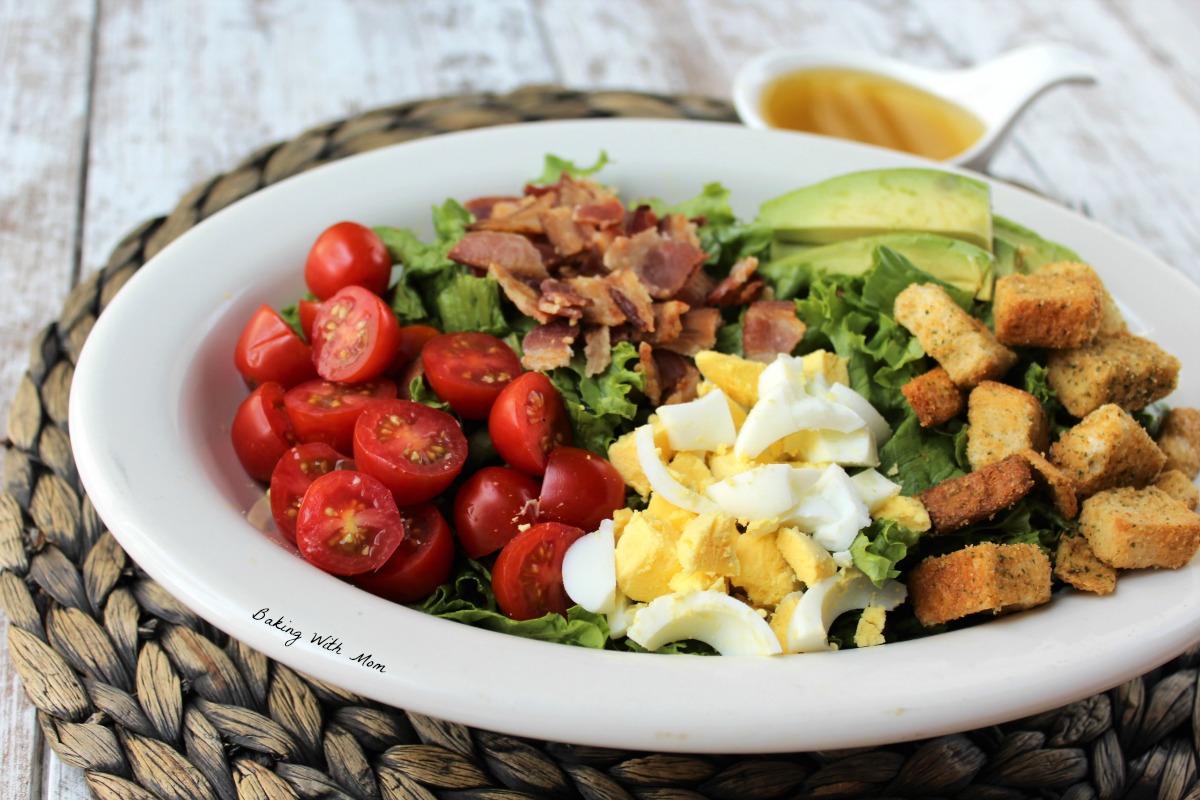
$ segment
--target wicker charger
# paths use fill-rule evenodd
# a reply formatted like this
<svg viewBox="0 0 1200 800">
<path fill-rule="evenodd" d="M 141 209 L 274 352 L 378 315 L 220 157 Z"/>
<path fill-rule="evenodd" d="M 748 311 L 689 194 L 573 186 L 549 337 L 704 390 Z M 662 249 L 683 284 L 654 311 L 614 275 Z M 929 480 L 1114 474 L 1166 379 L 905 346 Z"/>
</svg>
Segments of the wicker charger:
<svg viewBox="0 0 1200 800">
<path fill-rule="evenodd" d="M 888 747 L 770 756 L 691 756 L 573 746 L 515 738 L 388 708 L 274 662 L 202 621 L 132 563 L 99 519 L 79 483 L 67 430 L 67 404 L 73 365 L 97 314 L 145 261 L 199 220 L 268 184 L 341 157 L 438 133 L 532 120 L 616 116 L 734 120 L 730 106 L 712 99 L 619 92 L 587 93 L 537 86 L 504 95 L 478 94 L 383 108 L 318 128 L 253 154 L 235 168 L 192 189 L 168 216 L 143 223 L 119 244 L 105 268 L 74 288 L 57 320 L 39 333 L 31 346 L 30 365 L 10 410 L 0 503 L 0 597 L 10 625 L 7 645 L 47 741 L 62 760 L 85 770 L 89 788 L 99 798 L 222 798 L 602 798 L 962 797 L 967 798 L 1199 798 L 1197 756 L 1200 737 L 1199 648 L 1122 686 L 1045 714 L 1000 726 Z M 797 711 L 797 725 L 814 724 Z"/>
</svg>

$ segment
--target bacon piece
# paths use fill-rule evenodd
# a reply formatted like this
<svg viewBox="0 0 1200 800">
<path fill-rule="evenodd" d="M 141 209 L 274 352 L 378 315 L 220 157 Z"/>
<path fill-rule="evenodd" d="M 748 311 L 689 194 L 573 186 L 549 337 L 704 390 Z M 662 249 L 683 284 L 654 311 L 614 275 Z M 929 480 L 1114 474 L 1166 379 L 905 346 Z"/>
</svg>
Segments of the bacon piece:
<svg viewBox="0 0 1200 800">
<path fill-rule="evenodd" d="M 645 230 L 658 227 L 659 219 L 657 213 L 648 205 L 642 204 L 627 215 L 625 223 L 625 231 L 627 235 L 632 236 Z"/>
<path fill-rule="evenodd" d="M 611 354 L 612 346 L 609 326 L 600 325 L 587 328 L 584 333 L 585 376 L 591 377 L 604 371 L 611 363 Z"/>
<path fill-rule="evenodd" d="M 747 359 L 762 362 L 771 362 L 779 353 L 791 353 L 803 338 L 807 326 L 797 317 L 795 304 L 791 301 L 758 301 L 748 306 L 743 322 L 743 354 Z"/>
<path fill-rule="evenodd" d="M 550 277 L 540 252 L 526 237 L 510 233 L 487 231 L 472 231 L 464 235 L 447 254 L 450 259 L 484 272 L 493 263 L 498 264 L 516 278 L 541 280 Z"/>
<path fill-rule="evenodd" d="M 744 287 L 756 271 L 759 263 L 757 258 L 753 256 L 747 256 L 736 262 L 730 270 L 729 275 L 720 281 L 709 293 L 706 299 L 708 304 L 720 306 L 739 303 L 741 294 L 738 290 Z"/>
<path fill-rule="evenodd" d="M 704 269 L 697 269 L 673 298 L 689 304 L 692 308 L 697 309 L 707 304 L 707 297 L 714 287 L 715 283 L 711 275 Z"/>
<path fill-rule="evenodd" d="M 577 206 L 573 210 L 572 217 L 576 222 L 595 226 L 599 228 L 610 228 L 619 226 L 625 221 L 625 208 L 618 198 L 613 197 L 599 202 L 595 202 Z"/>
<path fill-rule="evenodd" d="M 567 173 L 563 173 L 558 181 L 553 187 L 557 196 L 557 204 L 571 208 L 582 206 L 603 204 L 610 200 L 617 199 L 616 193 L 596 182 L 586 179 L 576 179 Z"/>
<path fill-rule="evenodd" d="M 494 208 L 497 204 L 506 203 L 510 204 L 519 201 L 520 197 L 510 196 L 486 196 L 470 199 L 463 205 L 473 216 L 477 220 L 487 219 L 491 217 Z"/>
<path fill-rule="evenodd" d="M 682 214 L 669 214 L 659 222 L 658 227 L 660 231 L 665 237 L 674 241 L 688 244 L 698 249 L 700 248 L 700 241 L 695 223 Z"/>
<path fill-rule="evenodd" d="M 609 270 L 632 269 L 646 286 L 650 295 L 656 299 L 667 299 L 673 297 L 707 258 L 707 254 L 699 248 L 688 243 L 665 238 L 654 228 L 628 237 L 622 237 L 614 240 L 605 253 L 604 264 Z"/>
<path fill-rule="evenodd" d="M 607 277 L 579 276 L 566 279 L 565 284 L 578 295 L 591 302 L 583 308 L 583 319 L 585 323 L 609 326 L 621 325 L 626 322 L 626 317 L 610 293 L 610 285 Z"/>
<path fill-rule="evenodd" d="M 721 313 L 718 309 L 710 307 L 702 307 L 689 310 L 681 316 L 682 329 L 679 335 L 669 341 L 663 343 L 658 347 L 688 356 L 695 356 L 699 351 L 712 349 L 716 343 L 717 333 L 722 321 Z"/>
<path fill-rule="evenodd" d="M 529 331 L 522 340 L 523 355 L 520 362 L 528 370 L 547 370 L 568 365 L 572 357 L 572 348 L 579 331 L 578 327 L 562 322 L 554 322 L 536 327 Z"/>
<path fill-rule="evenodd" d="M 675 300 L 651 304 L 654 316 L 654 332 L 645 339 L 654 346 L 661 346 L 673 341 L 681 334 L 683 328 L 682 317 L 689 309 L 688 304 Z"/>
<path fill-rule="evenodd" d="M 623 269 L 607 275 L 603 280 L 607 282 L 610 295 L 628 321 L 638 329 L 650 332 L 654 331 L 654 316 L 651 297 L 637 275 L 632 270 Z"/>
<path fill-rule="evenodd" d="M 548 314 L 565 317 L 574 320 L 580 320 L 584 314 L 584 309 L 592 304 L 592 300 L 580 295 L 564 282 L 552 279 L 545 279 L 539 286 L 541 297 L 538 302 L 539 309 Z"/>
<path fill-rule="evenodd" d="M 653 354 L 660 394 L 659 405 L 665 405 L 688 402 L 696 398 L 701 376 L 699 371 L 690 360 L 679 354 L 668 350 L 654 349 Z"/>
<path fill-rule="evenodd" d="M 505 295 L 517 308 L 520 312 L 544 324 L 550 321 L 551 317 L 538 307 L 539 296 L 538 292 L 527 284 L 519 280 L 500 264 L 492 262 L 488 268 L 488 275 L 497 281 Z"/>
<path fill-rule="evenodd" d="M 639 362 L 634 368 L 636 372 L 642 373 L 644 380 L 643 392 L 652 405 L 658 406 L 662 395 L 661 386 L 659 382 L 657 365 L 653 356 L 653 349 L 647 342 L 640 342 L 637 349 Z"/>
<path fill-rule="evenodd" d="M 552 194 L 534 195 L 521 198 L 511 203 L 498 202 L 492 208 L 492 213 L 488 218 L 476 221 L 469 226 L 470 230 L 494 231 L 528 235 L 542 235 L 544 231 L 540 215 L 553 206 L 556 197 Z"/>
<path fill-rule="evenodd" d="M 573 218 L 571 209 L 563 207 L 557 207 L 541 213 L 541 222 L 546 235 L 556 255 L 563 257 L 573 256 L 581 252 L 590 238 L 590 231 L 585 231 Z"/>
</svg>

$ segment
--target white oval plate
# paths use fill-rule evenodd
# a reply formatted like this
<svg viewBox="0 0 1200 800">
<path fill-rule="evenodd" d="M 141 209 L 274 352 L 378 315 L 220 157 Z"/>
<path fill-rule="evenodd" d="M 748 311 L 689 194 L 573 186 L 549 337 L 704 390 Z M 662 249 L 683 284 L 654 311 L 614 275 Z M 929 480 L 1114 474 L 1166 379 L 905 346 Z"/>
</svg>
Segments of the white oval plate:
<svg viewBox="0 0 1200 800">
<path fill-rule="evenodd" d="M 521 639 L 440 620 L 370 596 L 290 555 L 251 526 L 244 516 L 261 491 L 244 476 L 229 443 L 229 422 L 245 391 L 231 361 L 234 342 L 251 311 L 263 301 L 280 307 L 301 295 L 304 257 L 317 233 L 340 219 L 408 227 L 430 236 L 430 208 L 446 199 L 512 193 L 539 172 L 546 152 L 590 164 L 603 148 L 612 160 L 600 176 L 629 199 L 657 196 L 673 202 L 694 195 L 710 180 L 729 187 L 738 215 L 751 218 L 763 199 L 839 173 L 871 168 L 930 164 L 901 154 L 823 138 L 715 124 L 614 120 L 537 123 L 440 136 L 343 160 L 259 191 L 187 232 L 139 271 L 98 320 L 75 372 L 69 422 L 80 474 L 99 513 L 131 556 L 179 599 L 222 630 L 289 666 L 388 704 L 486 729 L 556 741 L 666 751 L 777 752 L 873 745 L 975 728 L 1052 708 L 1106 689 L 1167 661 L 1200 637 L 1200 561 L 1178 571 L 1123 575 L 1116 594 L 1105 599 L 1069 592 L 1040 608 L 958 632 L 876 648 L 775 658 L 705 658 L 602 652 Z M 1006 185 L 994 185 L 995 210 L 1079 251 L 1100 273 L 1142 330 L 1185 361 L 1174 403 L 1200 406 L 1200 359 L 1195 348 L 1199 288 L 1135 245 L 1062 208 Z"/>
</svg>

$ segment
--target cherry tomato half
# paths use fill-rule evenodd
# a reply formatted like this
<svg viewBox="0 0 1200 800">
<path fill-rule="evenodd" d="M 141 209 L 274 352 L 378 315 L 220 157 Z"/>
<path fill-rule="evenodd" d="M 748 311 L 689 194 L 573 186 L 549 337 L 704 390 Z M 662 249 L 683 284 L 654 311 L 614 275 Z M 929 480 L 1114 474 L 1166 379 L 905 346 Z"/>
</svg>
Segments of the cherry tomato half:
<svg viewBox="0 0 1200 800">
<path fill-rule="evenodd" d="M 572 543 L 584 535 L 584 531 L 579 528 L 555 522 L 542 522 L 522 531 L 501 550 L 495 561 L 492 576 L 493 590 L 499 608 L 511 618 L 520 620 L 537 618 L 551 612 L 564 615 L 571 604 L 562 582 L 562 563 L 566 552 Z"/>
<path fill-rule="evenodd" d="M 298 442 L 324 442 L 340 452 L 352 452 L 354 425 L 358 416 L 375 400 L 395 398 L 396 385 L 383 377 L 356 384 L 339 384 L 317 379 L 303 383 L 289 390 L 283 399 Z"/>
<path fill-rule="evenodd" d="M 379 481 L 359 471 L 336 470 L 316 478 L 305 493 L 296 521 L 296 544 L 302 555 L 311 563 L 329 573 L 342 576 L 356 575 L 378 569 L 392 556 L 404 538 L 405 530 L 399 511 L 391 494 Z"/>
<path fill-rule="evenodd" d="M 395 358 L 387 372 L 388 376 L 398 375 L 405 371 L 420 355 L 425 344 L 430 340 L 442 334 L 437 328 L 428 325 L 418 324 L 413 324 L 400 327 L 400 344 Z"/>
<path fill-rule="evenodd" d="M 548 455 L 555 446 L 570 444 L 573 440 L 569 419 L 560 394 L 547 377 L 540 372 L 527 372 L 507 385 L 497 399 L 488 418 L 488 429 L 496 451 L 505 462 L 517 469 L 533 475 L 545 474 Z"/>
<path fill-rule="evenodd" d="M 602 520 L 611 518 L 616 510 L 625 507 L 626 494 L 624 481 L 614 466 L 604 458 L 587 450 L 559 445 L 550 452 L 539 498 L 539 519 L 559 522 L 579 527 L 587 531 L 595 531 Z"/>
<path fill-rule="evenodd" d="M 482 333 L 461 332 L 440 335 L 426 342 L 421 354 L 426 377 L 434 391 L 440 399 L 450 404 L 451 408 L 466 419 L 485 419 L 502 389 L 522 372 L 519 359 L 510 347 L 497 337 Z"/>
<path fill-rule="evenodd" d="M 354 434 L 354 456 L 359 469 L 377 478 L 392 491 L 400 505 L 407 506 L 428 500 L 444 490 L 462 470 L 468 451 L 467 441 L 456 419 L 449 414 L 412 401 L 396 399 L 375 401 L 357 419 Z"/>
<path fill-rule="evenodd" d="M 288 388 L 316 376 L 311 349 L 282 318 L 273 308 L 264 304 L 257 309 L 243 329 L 235 348 L 234 359 L 236 368 L 250 387 L 273 381 Z"/>
<path fill-rule="evenodd" d="M 326 380 L 345 383 L 357 383 L 379 376 L 394 360 L 399 344 L 399 324 L 392 310 L 376 295 L 358 286 L 348 286 L 320 305 L 313 324 L 312 348 L 317 374 Z"/>
<path fill-rule="evenodd" d="M 294 544 L 296 540 L 296 520 L 302 500 L 308 488 L 315 479 L 336 469 L 354 470 L 354 462 L 325 443 L 313 442 L 298 445 L 290 449 L 280 458 L 271 475 L 269 498 L 273 517 L 279 532 Z"/>
<path fill-rule="evenodd" d="M 369 228 L 355 222 L 340 222 L 325 230 L 318 238 L 309 252 L 305 267 L 305 281 L 310 292 L 323 301 L 348 286 L 360 286 L 377 295 L 384 295 L 390 281 L 392 262 L 390 253 L 378 235 Z"/>
<path fill-rule="evenodd" d="M 410 603 L 423 600 L 449 579 L 454 557 L 454 544 L 451 530 L 440 512 L 429 502 L 399 509 L 406 532 L 402 542 L 385 564 L 377 570 L 349 577 L 351 583 L 377 596 L 399 603 Z"/>
<path fill-rule="evenodd" d="M 537 499 L 542 486 L 537 479 L 508 468 L 492 466 L 481 469 L 465 481 L 456 494 L 453 509 L 453 517 L 455 530 L 466 554 L 474 560 L 500 549 L 519 533 L 520 526 L 533 524 L 537 519 Z"/>
<path fill-rule="evenodd" d="M 320 303 L 317 301 L 302 299 L 297 302 L 297 310 L 300 326 L 307 340 L 311 343 L 313 334 L 313 329 L 318 310 L 320 309 Z"/>
<path fill-rule="evenodd" d="M 284 408 L 284 391 L 282 386 L 275 382 L 267 382 L 260 385 L 238 406 L 231 427 L 231 438 L 236 455 L 248 474 L 256 480 L 265 482 L 269 481 L 276 464 L 286 451 L 295 444 L 295 436 Z"/>
</svg>

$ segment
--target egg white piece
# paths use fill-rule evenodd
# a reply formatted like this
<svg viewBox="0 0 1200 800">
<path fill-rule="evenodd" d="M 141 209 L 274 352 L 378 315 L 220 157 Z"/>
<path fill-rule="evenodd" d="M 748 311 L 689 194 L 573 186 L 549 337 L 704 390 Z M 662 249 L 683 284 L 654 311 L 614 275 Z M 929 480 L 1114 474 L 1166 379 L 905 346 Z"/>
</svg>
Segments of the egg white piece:
<svg viewBox="0 0 1200 800">
<path fill-rule="evenodd" d="M 866 398 L 851 388 L 839 383 L 833 383 L 828 390 L 828 395 L 834 400 L 852 410 L 863 419 L 873 434 L 878 446 L 882 446 L 891 438 L 892 432 L 886 420 Z"/>
<path fill-rule="evenodd" d="M 609 613 L 616 607 L 618 594 L 615 565 L 615 540 L 613 520 L 608 519 L 601 521 L 598 530 L 587 534 L 575 541 L 565 553 L 562 565 L 563 586 L 571 600 L 587 610 L 596 613 Z"/>
<path fill-rule="evenodd" d="M 780 642 L 766 621 L 747 605 L 721 592 L 697 591 L 684 594 L 669 594 L 658 597 L 637 612 L 627 632 L 628 637 L 649 650 L 654 650 L 671 642 L 692 639 L 706 642 L 722 655 L 774 655 L 782 652 Z"/>
<path fill-rule="evenodd" d="M 818 652 L 831 649 L 828 640 L 828 628 L 838 616 L 852 610 L 865 608 L 871 605 L 880 606 L 889 611 L 899 605 L 907 597 L 907 589 L 903 584 L 889 579 L 879 588 L 860 570 L 848 568 L 817 582 L 803 594 L 789 622 L 786 635 L 788 653 Z"/>
<path fill-rule="evenodd" d="M 622 593 L 618 592 L 613 609 L 607 612 L 606 616 L 611 638 L 615 639 L 625 637 L 634 616 L 643 606 L 633 603 Z"/>
<path fill-rule="evenodd" d="M 737 434 L 734 421 L 725 394 L 719 389 L 715 389 L 704 396 L 690 402 L 662 406 L 657 409 L 656 413 L 666 432 L 671 447 L 677 451 L 714 451 L 723 446 L 730 446 L 734 444 Z"/>
<path fill-rule="evenodd" d="M 653 490 L 661 495 L 667 501 L 681 508 L 698 513 L 708 513 L 720 510 L 712 500 L 686 487 L 674 477 L 660 459 L 654 442 L 652 426 L 646 423 L 635 431 L 635 442 L 639 463 Z"/>
<path fill-rule="evenodd" d="M 844 469 L 835 464 L 828 466 L 811 491 L 830 505 L 830 513 L 818 521 L 810 532 L 816 541 L 832 553 L 848 549 L 860 530 L 871 523 L 870 513 Z"/>
<path fill-rule="evenodd" d="M 760 398 L 770 394 L 780 387 L 787 386 L 803 389 L 808 385 L 808 378 L 804 371 L 802 359 L 782 353 L 777 355 L 775 360 L 769 363 L 760 375 L 758 381 L 758 393 Z"/>
<path fill-rule="evenodd" d="M 743 521 L 768 519 L 782 515 L 795 505 L 797 501 L 793 486 L 792 467 L 786 464 L 765 464 L 737 474 L 708 486 L 705 491 L 706 496 L 717 504 L 726 514 Z"/>
<path fill-rule="evenodd" d="M 867 469 L 851 477 L 852 482 L 872 516 L 886 501 L 900 493 L 902 487 L 887 478 L 875 469 Z"/>
<path fill-rule="evenodd" d="M 766 396 L 761 394 L 757 403 L 750 411 L 738 434 L 734 448 L 737 454 L 750 458 L 757 457 L 772 444 L 790 434 L 803 430 L 829 430 L 846 433 L 864 428 L 867 423 L 848 407 L 823 398 L 809 396 L 795 384 L 774 387 Z"/>
<path fill-rule="evenodd" d="M 835 463 L 845 466 L 876 466 L 880 464 L 874 435 L 869 428 L 865 427 L 847 433 L 842 433 L 832 430 L 822 430 L 804 431 L 799 434 L 800 444 L 800 456 L 803 460 L 815 463 Z"/>
</svg>

